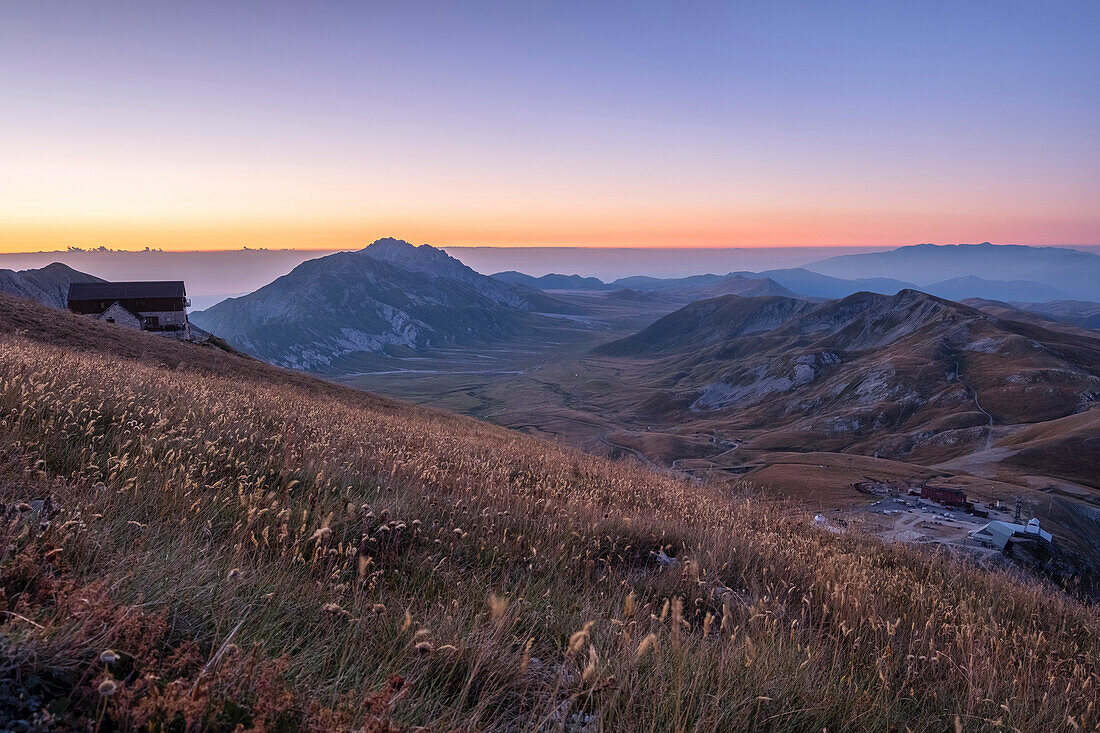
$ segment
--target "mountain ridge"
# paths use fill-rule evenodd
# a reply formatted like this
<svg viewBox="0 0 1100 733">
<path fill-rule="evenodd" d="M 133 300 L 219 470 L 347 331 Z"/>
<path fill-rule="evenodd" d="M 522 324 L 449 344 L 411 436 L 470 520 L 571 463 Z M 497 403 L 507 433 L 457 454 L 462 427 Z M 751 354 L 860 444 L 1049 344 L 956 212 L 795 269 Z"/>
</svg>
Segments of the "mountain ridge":
<svg viewBox="0 0 1100 733">
<path fill-rule="evenodd" d="M 0 291 L 20 297 L 28 298 L 44 305 L 61 309 L 67 308 L 67 294 L 69 284 L 76 282 L 104 282 L 102 279 L 79 271 L 59 262 L 55 262 L 41 268 L 16 271 L 8 269 L 0 269 Z"/>
<path fill-rule="evenodd" d="M 502 282 L 483 276 L 430 245 L 415 247 L 401 240 L 383 239 L 359 251 L 337 253 L 302 263 L 285 275 L 246 296 L 228 299 L 206 310 L 191 314 L 192 321 L 243 351 L 281 366 L 324 372 L 353 371 L 373 355 L 411 355 L 427 349 L 466 346 L 518 339 L 530 333 L 537 313 L 576 313 L 580 309 L 529 287 Z"/>
<path fill-rule="evenodd" d="M 1020 245 L 997 245 L 986 243 L 944 245 L 924 244 L 897 248 L 883 252 L 842 255 L 810 263 L 804 266 L 815 272 L 837 277 L 892 277 L 901 272 L 920 287 L 960 277 L 973 276 L 988 280 L 1007 281 L 1033 281 L 1057 290 L 1069 298 L 1084 300 L 1100 300 L 1100 255 L 1070 248 Z"/>
</svg>

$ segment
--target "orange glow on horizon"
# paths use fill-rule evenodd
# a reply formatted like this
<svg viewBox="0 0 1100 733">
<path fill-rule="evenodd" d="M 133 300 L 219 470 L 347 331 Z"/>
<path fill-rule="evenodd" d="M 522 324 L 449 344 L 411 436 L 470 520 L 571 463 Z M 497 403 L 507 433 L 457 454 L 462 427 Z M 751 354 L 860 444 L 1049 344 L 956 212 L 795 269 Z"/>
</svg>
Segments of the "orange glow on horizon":
<svg viewBox="0 0 1100 733">
<path fill-rule="evenodd" d="M 220 222 L 202 225 L 171 222 L 129 223 L 94 222 L 65 224 L 0 223 L 0 253 L 62 251 L 71 247 L 135 251 L 147 248 L 171 251 L 207 251 L 251 249 L 339 250 L 360 248 L 385 235 L 440 247 L 709 248 L 896 246 L 926 242 L 989 242 L 1061 245 L 1090 243 L 1090 221 L 1068 222 L 1055 229 L 1040 221 L 1017 220 L 981 223 L 947 219 L 934 223 L 927 217 L 908 215 L 846 217 L 816 213 L 778 218 L 773 216 L 696 218 L 692 217 L 626 217 L 618 221 L 608 218 L 584 221 L 567 221 L 538 217 L 526 222 L 499 217 L 488 222 L 403 220 L 348 222 Z"/>
</svg>

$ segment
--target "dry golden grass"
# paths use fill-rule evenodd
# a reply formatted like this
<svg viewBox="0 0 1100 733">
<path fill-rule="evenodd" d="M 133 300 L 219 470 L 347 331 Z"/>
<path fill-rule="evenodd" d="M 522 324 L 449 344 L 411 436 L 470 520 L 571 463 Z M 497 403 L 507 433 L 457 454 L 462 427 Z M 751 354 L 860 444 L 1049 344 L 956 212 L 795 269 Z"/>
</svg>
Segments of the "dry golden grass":
<svg viewBox="0 0 1100 733">
<path fill-rule="evenodd" d="M 400 406 L 214 352 L 180 346 L 192 367 L 167 370 L 152 338 L 95 325 L 79 351 L 52 343 L 78 325 L 69 315 L 30 314 L 58 320 L 49 328 L 0 336 L 0 710 L 49 730 L 89 723 L 103 730 L 297 729 L 386 731 L 426 725 L 435 730 L 955 730 L 1096 730 L 1100 720 L 1095 704 L 1100 648 L 1100 613 L 1052 589 L 856 535 L 832 535 L 771 505 L 623 463 L 610 462 L 463 418 Z"/>
</svg>

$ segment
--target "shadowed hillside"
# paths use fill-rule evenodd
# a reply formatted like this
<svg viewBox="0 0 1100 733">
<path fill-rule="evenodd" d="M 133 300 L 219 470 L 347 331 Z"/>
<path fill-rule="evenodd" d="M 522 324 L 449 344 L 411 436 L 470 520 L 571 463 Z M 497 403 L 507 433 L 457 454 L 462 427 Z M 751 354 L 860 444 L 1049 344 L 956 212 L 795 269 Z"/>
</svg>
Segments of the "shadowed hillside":
<svg viewBox="0 0 1100 733">
<path fill-rule="evenodd" d="M 1100 721 L 1094 701 L 1100 655 L 1100 615 L 1053 588 L 847 532 L 829 533 L 798 512 L 622 462 L 610 462 L 476 421 L 403 405 L 203 347 L 176 343 L 0 296 L 0 645 L 0 709 L 43 729 L 398 730 L 425 724 L 437 730 L 798 730 L 1093 729 Z"/>
<path fill-rule="evenodd" d="M 28 298 L 42 304 L 56 308 L 66 308 L 68 290 L 70 283 L 103 282 L 101 279 L 73 269 L 65 264 L 55 262 L 41 268 L 18 271 L 7 269 L 0 269 L 0 293 L 5 293 L 23 298 Z"/>
<path fill-rule="evenodd" d="M 621 356 L 630 355 L 639 356 L 688 351 L 726 342 L 744 335 L 773 330 L 797 315 L 813 308 L 810 302 L 784 297 L 751 297 L 726 296 L 694 302 L 660 319 L 652 325 L 635 334 L 600 347 L 598 353 Z"/>
</svg>

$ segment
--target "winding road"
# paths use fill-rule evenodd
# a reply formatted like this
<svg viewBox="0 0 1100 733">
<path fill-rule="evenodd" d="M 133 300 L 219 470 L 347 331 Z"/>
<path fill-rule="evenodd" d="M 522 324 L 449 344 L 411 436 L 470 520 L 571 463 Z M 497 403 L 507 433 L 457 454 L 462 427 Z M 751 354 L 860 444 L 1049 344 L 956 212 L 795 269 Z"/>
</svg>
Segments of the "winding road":
<svg viewBox="0 0 1100 733">
<path fill-rule="evenodd" d="M 982 450 L 990 450 L 992 446 L 994 419 L 992 415 L 981 405 L 977 391 L 962 379 L 958 361 L 956 358 L 955 363 L 955 377 L 964 388 L 970 393 L 975 404 L 978 409 L 988 419 L 988 426 Z"/>
</svg>

